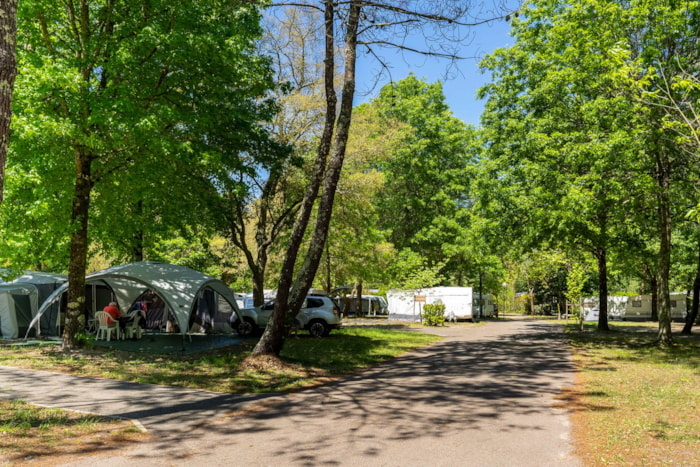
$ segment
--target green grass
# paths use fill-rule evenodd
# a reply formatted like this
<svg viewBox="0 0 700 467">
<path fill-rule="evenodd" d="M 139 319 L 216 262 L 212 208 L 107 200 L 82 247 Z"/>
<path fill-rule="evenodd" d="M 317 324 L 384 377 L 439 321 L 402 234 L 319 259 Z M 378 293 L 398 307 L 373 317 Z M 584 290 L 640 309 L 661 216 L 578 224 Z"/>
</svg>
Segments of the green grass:
<svg viewBox="0 0 700 467">
<path fill-rule="evenodd" d="M 287 341 L 281 355 L 283 359 L 306 366 L 320 368 L 332 375 L 348 373 L 377 364 L 416 348 L 440 340 L 438 336 L 416 332 L 400 331 L 369 327 L 354 327 L 334 331 L 328 338 L 320 339 L 305 338 L 291 339 Z"/>
<path fill-rule="evenodd" d="M 84 415 L 77 417 L 71 417 L 68 412 L 59 409 L 39 408 L 28 404 L 22 401 L 7 401 L 3 403 L 3 409 L 0 413 L 0 432 L 5 434 L 12 433 L 22 433 L 35 428 L 43 430 L 58 426 L 76 425 L 86 427 L 93 426 L 103 420 L 103 418 L 89 415 Z"/>
<path fill-rule="evenodd" d="M 239 366 L 252 349 L 254 342 L 193 356 L 184 356 L 141 354 L 106 350 L 95 348 L 66 353 L 55 347 L 15 348 L 0 345 L 0 365 L 56 371 L 79 375 L 91 376 L 137 382 L 196 388 L 228 393 L 273 392 L 286 391 L 315 384 L 328 378 L 365 368 L 440 339 L 436 336 L 424 333 L 365 326 L 335 330 L 328 338 L 317 339 L 304 335 L 287 340 L 280 359 L 287 365 L 256 371 L 246 368 L 241 370 Z"/>
<path fill-rule="evenodd" d="M 674 334 L 674 346 L 662 348 L 656 345 L 657 323 L 628 323 L 612 322 L 610 332 L 596 332 L 595 325 L 587 324 L 583 332 L 579 332 L 575 323 L 566 326 L 574 352 L 578 384 L 567 396 L 567 406 L 573 413 L 577 451 L 587 465 L 700 465 L 700 340 L 697 335 L 690 337 Z"/>
<path fill-rule="evenodd" d="M 147 437 L 129 422 L 55 409 L 37 407 L 22 401 L 10 401 L 0 400 L 0 465 L 35 465 L 49 459 L 55 462 L 68 461 L 71 457 L 88 449 L 95 451 L 100 450 L 114 449 Z"/>
</svg>

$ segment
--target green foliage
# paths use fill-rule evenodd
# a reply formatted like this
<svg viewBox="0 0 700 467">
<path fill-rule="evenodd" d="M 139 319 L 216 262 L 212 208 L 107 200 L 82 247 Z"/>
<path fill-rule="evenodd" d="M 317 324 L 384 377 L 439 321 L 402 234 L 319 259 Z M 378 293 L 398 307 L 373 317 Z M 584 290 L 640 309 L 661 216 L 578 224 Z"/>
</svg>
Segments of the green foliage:
<svg viewBox="0 0 700 467">
<path fill-rule="evenodd" d="M 375 199 L 378 210 L 378 224 L 389 233 L 388 238 L 398 250 L 409 248 L 429 259 L 432 266 L 439 264 L 453 272 L 464 266 L 465 261 L 458 259 L 451 261 L 458 254 L 450 246 L 459 243 L 470 227 L 468 223 L 469 217 L 460 211 L 469 207 L 468 190 L 470 178 L 469 167 L 476 154 L 476 131 L 452 116 L 445 101 L 441 83 L 427 84 L 412 74 L 397 83 L 385 86 L 380 93 L 366 108 L 371 109 L 380 131 L 401 138 L 401 144 L 391 148 L 375 164 L 385 180 Z M 404 130 L 397 134 L 396 128 Z"/>
<path fill-rule="evenodd" d="M 377 203 L 377 198 L 385 186 L 386 174 L 377 169 L 402 143 L 408 129 L 406 125 L 396 121 L 389 125 L 384 125 L 385 121 L 379 116 L 376 107 L 365 104 L 357 108 L 353 113 L 353 121 L 341 179 L 339 181 L 329 233 L 326 255 L 330 257 L 330 263 L 333 276 L 331 282 L 337 284 L 348 284 L 361 277 L 365 283 L 384 284 L 389 282 L 388 271 L 395 258 L 396 253 L 394 247 L 388 240 L 388 232 L 378 227 L 382 214 Z"/>
<path fill-rule="evenodd" d="M 567 300 L 572 303 L 578 304 L 583 296 L 583 291 L 589 276 L 589 268 L 587 264 L 580 262 L 574 262 L 571 266 L 566 279 L 566 290 L 565 295 Z"/>
<path fill-rule="evenodd" d="M 166 238 L 157 240 L 153 246 L 153 250 L 149 256 L 149 260 L 159 261 L 184 266 L 204 273 L 217 278 L 222 277 L 221 263 L 221 259 L 215 256 L 209 247 L 209 241 L 205 238 L 201 238 L 196 241 L 188 242 L 184 237 L 171 236 Z"/>
<path fill-rule="evenodd" d="M 493 81 L 482 89 L 481 96 L 489 98 L 482 119 L 488 160 L 483 169 L 477 203 L 485 205 L 490 216 L 501 221 L 500 231 L 515 248 L 526 252 L 534 247 L 584 251 L 596 258 L 652 258 L 658 248 L 658 226 L 668 223 L 652 216 L 663 197 L 681 202 L 683 195 L 672 196 L 651 176 L 663 172 L 677 176 L 670 167 L 686 167 L 671 133 L 660 124 L 661 119 L 649 96 L 640 97 L 639 84 L 659 85 L 658 66 L 688 60 L 697 63 L 697 50 L 688 46 L 697 35 L 697 5 L 650 2 L 607 2 L 596 0 L 578 0 L 572 3 L 532 1 L 513 22 L 514 47 L 496 51 L 481 63 L 493 75 Z M 607 283 L 607 270 L 602 264 L 598 275 L 603 284 Z M 628 265 L 641 275 L 641 260 Z M 680 55 L 672 58 L 665 55 L 672 49 Z M 672 161 L 664 170 L 664 160 Z"/>
<path fill-rule="evenodd" d="M 76 343 L 79 348 L 94 348 L 95 339 L 95 335 L 82 332 L 78 332 L 75 337 Z"/>
<path fill-rule="evenodd" d="M 400 251 L 396 260 L 391 266 L 390 275 L 395 282 L 393 287 L 404 289 L 417 289 L 431 287 L 442 282 L 442 277 L 440 274 L 441 265 L 430 266 L 428 259 L 409 249 L 405 249 Z"/>
<path fill-rule="evenodd" d="M 439 326 L 444 324 L 445 320 L 445 305 L 439 304 L 427 304 L 423 306 L 423 310 L 422 314 L 423 324 L 430 326 Z"/>
<path fill-rule="evenodd" d="M 166 1 L 125 0 L 121 2 L 91 0 L 85 15 L 78 19 L 68 13 L 65 3 L 39 0 L 19 4 L 18 50 L 20 73 L 15 89 L 12 148 L 8 168 L 8 200 L 0 212 L 1 256 L 24 264 L 37 260 L 65 269 L 67 262 L 76 154 L 89 162 L 91 244 L 101 246 L 109 257 L 127 261 L 151 249 L 159 236 L 207 230 L 214 222 L 210 195 L 217 187 L 219 173 L 272 160 L 269 138 L 259 122 L 268 121 L 276 107 L 266 96 L 273 84 L 269 60 L 258 55 L 257 42 L 261 34 L 257 6 L 213 0 L 180 2 L 175 9 Z"/>
</svg>

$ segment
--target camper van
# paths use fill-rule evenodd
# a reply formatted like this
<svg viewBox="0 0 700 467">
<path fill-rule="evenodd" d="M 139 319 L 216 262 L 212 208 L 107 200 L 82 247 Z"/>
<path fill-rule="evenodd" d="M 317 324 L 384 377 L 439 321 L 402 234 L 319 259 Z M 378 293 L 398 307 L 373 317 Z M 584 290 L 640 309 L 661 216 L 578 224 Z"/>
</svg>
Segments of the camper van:
<svg viewBox="0 0 700 467">
<path fill-rule="evenodd" d="M 478 292 L 474 292 L 473 299 L 472 308 L 475 314 L 483 318 L 487 318 L 497 316 L 495 298 L 492 294 L 482 294 L 480 299 Z"/>
<path fill-rule="evenodd" d="M 647 321 L 652 319 L 652 295 L 640 295 L 631 297 L 625 296 L 612 296 L 608 297 L 608 318 L 612 320 L 635 321 Z M 686 316 L 686 293 L 670 293 L 671 319 L 675 321 L 684 321 Z M 585 297 L 582 303 L 582 308 L 586 321 L 593 321 L 597 320 L 598 301 L 597 297 Z"/>
<path fill-rule="evenodd" d="M 361 314 L 356 314 L 356 305 L 357 301 L 356 297 L 351 297 L 346 301 L 339 301 L 342 307 L 343 314 L 347 316 L 352 315 L 369 317 L 386 316 L 388 313 L 388 306 L 386 301 L 383 296 L 369 295 L 362 295 L 361 300 Z"/>
<path fill-rule="evenodd" d="M 630 297 L 627 303 L 627 307 L 621 315 L 620 319 L 632 321 L 639 320 L 650 320 L 652 316 L 652 295 L 640 295 L 642 296 Z M 675 321 L 684 321 L 686 316 L 686 293 L 670 293 L 670 311 L 671 319 Z"/>
</svg>

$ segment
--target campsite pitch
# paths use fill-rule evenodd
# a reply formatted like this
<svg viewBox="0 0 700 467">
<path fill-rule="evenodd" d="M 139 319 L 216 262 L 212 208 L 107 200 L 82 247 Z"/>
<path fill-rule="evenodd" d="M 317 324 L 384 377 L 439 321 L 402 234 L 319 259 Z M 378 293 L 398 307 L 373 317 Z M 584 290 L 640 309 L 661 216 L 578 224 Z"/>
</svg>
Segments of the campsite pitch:
<svg viewBox="0 0 700 467">
<path fill-rule="evenodd" d="M 178 334 L 151 334 L 145 333 L 139 340 L 125 340 L 95 341 L 96 346 L 117 350 L 139 353 L 180 355 L 190 355 L 202 352 L 238 345 L 247 341 L 251 341 L 251 338 L 241 338 L 236 335 L 204 335 L 196 334 L 185 336 Z"/>
</svg>

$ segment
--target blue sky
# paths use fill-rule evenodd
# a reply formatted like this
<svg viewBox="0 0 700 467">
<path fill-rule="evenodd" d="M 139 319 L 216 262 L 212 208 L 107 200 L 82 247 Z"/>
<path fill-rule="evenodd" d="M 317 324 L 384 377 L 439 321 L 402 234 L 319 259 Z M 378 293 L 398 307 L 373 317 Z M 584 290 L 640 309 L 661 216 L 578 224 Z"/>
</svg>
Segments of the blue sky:
<svg viewBox="0 0 700 467">
<path fill-rule="evenodd" d="M 422 56 L 393 54 L 387 53 L 385 57 L 390 61 L 392 77 L 394 81 L 399 81 L 412 72 L 418 77 L 430 82 L 442 81 L 447 103 L 456 117 L 467 123 L 478 125 L 484 102 L 476 99 L 476 92 L 489 79 L 489 75 L 481 75 L 478 66 L 478 58 L 470 58 L 459 62 L 456 69 L 448 69 L 449 64 L 446 60 L 428 59 Z M 510 22 L 499 21 L 489 24 L 480 26 L 474 29 L 474 37 L 470 44 L 463 49 L 462 56 L 480 57 L 491 52 L 497 48 L 509 46 L 513 43 L 513 38 L 509 36 Z M 375 89 L 371 89 L 374 82 L 378 65 L 364 56 L 358 48 L 358 58 L 356 96 L 357 103 L 366 102 L 378 94 L 380 88 L 389 82 L 388 77 L 382 77 Z"/>
</svg>

